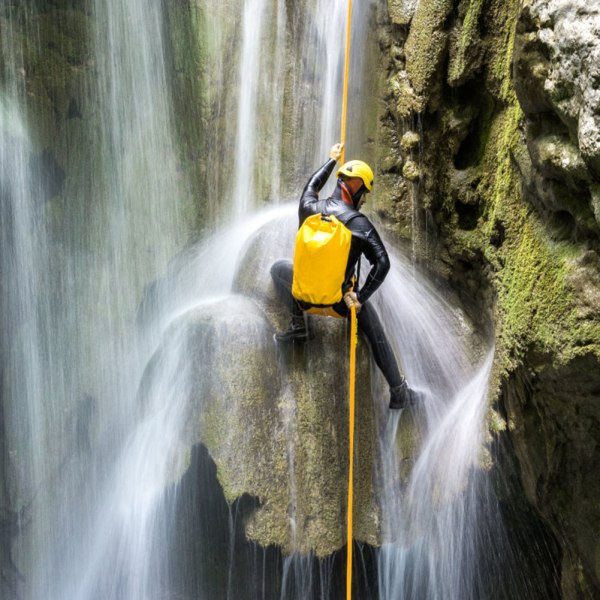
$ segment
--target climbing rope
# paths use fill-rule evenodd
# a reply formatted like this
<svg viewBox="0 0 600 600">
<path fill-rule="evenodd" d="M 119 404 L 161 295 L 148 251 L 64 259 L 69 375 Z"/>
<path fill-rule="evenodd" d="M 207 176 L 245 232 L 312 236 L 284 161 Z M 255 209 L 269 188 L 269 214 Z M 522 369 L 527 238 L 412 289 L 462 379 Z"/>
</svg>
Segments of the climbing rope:
<svg viewBox="0 0 600 600">
<path fill-rule="evenodd" d="M 352 0 L 348 0 L 347 24 L 346 33 L 345 61 L 344 70 L 344 79 L 342 103 L 341 132 L 342 153 L 340 159 L 340 164 L 344 164 L 345 160 L 346 125 L 349 71 L 350 50 L 351 30 Z"/>
<path fill-rule="evenodd" d="M 351 318 L 350 355 L 349 408 L 349 459 L 348 482 L 347 517 L 347 562 L 346 595 L 347 600 L 351 600 L 352 594 L 352 559 L 353 537 L 353 479 L 355 400 L 355 386 L 357 330 L 356 308 L 350 308 Z M 348 0 L 344 77 L 342 105 L 341 140 L 343 145 L 339 164 L 344 164 L 346 135 L 347 98 L 348 94 L 349 67 L 351 30 L 352 0 Z"/>
<path fill-rule="evenodd" d="M 352 563 L 353 531 L 353 468 L 354 446 L 355 404 L 356 357 L 357 337 L 357 326 L 356 309 L 353 305 L 351 309 L 350 359 L 349 403 L 349 468 L 348 472 L 347 529 L 347 567 L 346 594 L 347 600 L 351 600 L 352 592 Z"/>
</svg>

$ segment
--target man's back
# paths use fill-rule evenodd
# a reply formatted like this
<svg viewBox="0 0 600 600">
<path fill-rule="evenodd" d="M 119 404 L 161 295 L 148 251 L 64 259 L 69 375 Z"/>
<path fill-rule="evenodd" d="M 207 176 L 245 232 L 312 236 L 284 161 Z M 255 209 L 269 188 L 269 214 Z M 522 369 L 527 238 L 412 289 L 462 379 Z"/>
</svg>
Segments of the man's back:
<svg viewBox="0 0 600 600">
<path fill-rule="evenodd" d="M 361 303 L 366 301 L 382 283 L 390 268 L 389 258 L 384 245 L 377 231 L 367 217 L 343 199 L 337 188 L 331 197 L 324 199 L 319 199 L 318 194 L 331 174 L 336 163 L 334 160 L 329 160 L 316 173 L 312 175 L 302 193 L 299 205 L 299 223 L 302 224 L 307 217 L 319 213 L 327 215 L 332 215 L 339 219 L 352 233 L 352 242 L 346 270 L 344 287 L 349 289 L 351 279 L 355 272 L 356 265 L 361 255 L 365 255 L 371 266 L 367 279 L 359 294 L 359 299 Z"/>
</svg>

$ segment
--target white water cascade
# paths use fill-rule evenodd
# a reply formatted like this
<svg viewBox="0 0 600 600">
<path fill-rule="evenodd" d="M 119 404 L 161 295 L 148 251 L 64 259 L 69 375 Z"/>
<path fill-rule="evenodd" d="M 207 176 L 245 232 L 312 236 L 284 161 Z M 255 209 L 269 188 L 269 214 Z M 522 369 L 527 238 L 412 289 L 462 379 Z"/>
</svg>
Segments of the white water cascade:
<svg viewBox="0 0 600 600">
<path fill-rule="evenodd" d="M 484 490 L 480 463 L 483 458 L 484 420 L 487 403 L 487 388 L 493 355 L 491 350 L 479 358 L 461 330 L 460 314 L 443 299 L 435 288 L 417 276 L 404 257 L 394 256 L 395 268 L 378 303 L 384 319 L 391 329 L 409 381 L 415 389 L 423 390 L 425 399 L 415 422 L 421 441 L 415 456 L 402 456 L 402 445 L 398 447 L 396 438 L 411 432 L 398 427 L 401 419 L 410 419 L 414 415 L 384 416 L 381 428 L 380 446 L 383 478 L 384 534 L 385 542 L 378 555 L 380 593 L 382 598 L 482 598 L 475 584 L 480 560 L 476 528 L 479 496 Z M 409 477 L 401 475 L 402 464 L 413 460 Z"/>
<path fill-rule="evenodd" d="M 305 169 L 313 168 L 316 161 L 326 159 L 330 146 L 339 140 L 347 3 L 340 0 L 333 2 L 310 0 L 304 6 L 290 9 L 285 1 L 244 0 L 236 89 L 236 119 L 229 119 L 222 140 L 222 148 L 229 148 L 229 140 L 235 140 L 232 165 L 223 165 L 226 170 L 232 169 L 232 187 L 222 189 L 231 198 L 234 217 L 239 218 L 266 202 L 290 198 L 290 181 L 297 187 L 305 175 Z M 370 1 L 354 5 L 353 22 L 349 111 L 356 115 L 364 113 L 367 100 L 361 99 L 358 93 L 368 76 L 366 61 L 369 32 L 369 19 L 375 4 Z M 365 119 L 350 119 L 347 127 L 348 147 L 356 152 L 367 136 Z M 223 84 L 219 84 L 221 96 L 226 97 L 231 93 Z"/>
<path fill-rule="evenodd" d="M 87 80 L 88 100 L 77 111 L 89 117 L 89 127 L 65 131 L 66 144 L 73 144 L 67 159 L 71 168 L 52 195 L 44 186 L 43 156 L 24 117 L 28 100 L 22 81 L 24 48 L 20 37 L 2 39 L 6 75 L 0 97 L 2 111 L 1 154 L 4 280 L 15 282 L 3 302 L 4 320 L 3 397 L 10 462 L 12 505 L 21 518 L 19 539 L 14 548 L 14 572 L 23 572 L 22 595 L 27 598 L 71 598 L 84 565 L 93 559 L 98 538 L 97 515 L 101 512 L 118 455 L 137 420 L 136 389 L 153 346 L 153 331 L 140 332 L 135 317 L 145 286 L 160 275 L 185 238 L 181 179 L 177 173 L 162 41 L 163 11 L 142 1 L 116 4 L 99 0 L 94 5 L 95 26 L 89 41 L 95 57 L 94 79 Z M 8 18 L 28 26 L 36 5 L 27 3 L 8 12 Z M 42 52 L 30 31 L 27 53 Z"/>
<path fill-rule="evenodd" d="M 49 430 L 57 422 L 38 409 L 37 402 L 46 395 L 46 382 L 43 377 L 48 361 L 44 328 L 48 316 L 45 307 L 39 300 L 48 284 L 44 228 L 39 226 L 36 199 L 41 190 L 37 172 L 30 167 L 31 148 L 28 131 L 22 115 L 14 101 L 16 94 L 7 94 L 0 101 L 0 223 L 2 230 L 0 257 L 0 274 L 11 282 L 10 286 L 3 285 L 0 295 L 3 372 L 12 374 L 2 381 L 2 397 L 3 433 L 13 454 L 14 477 L 18 479 L 22 498 L 28 498 L 30 502 L 21 504 L 16 511 L 21 519 L 31 519 L 41 514 L 34 502 L 47 477 L 44 467 L 45 454 L 53 451 L 61 444 Z M 31 553 L 43 553 L 46 549 L 36 545 L 39 539 L 32 543 Z M 10 498 L 2 498 L 5 510 Z M 40 267 L 40 273 L 32 268 L 32 263 Z M 18 585 L 13 578 L 11 587 Z"/>
<path fill-rule="evenodd" d="M 2 249 L 0 278 L 18 283 L 2 294 L 2 356 L 2 402 L 11 468 L 10 501 L 22 520 L 13 553 L 19 597 L 28 600 L 278 599 L 339 598 L 340 554 L 323 560 L 248 543 L 242 533 L 246 497 L 228 507 L 217 485 L 214 466 L 195 442 L 191 397 L 200 405 L 227 365 L 211 370 L 211 357 L 244 341 L 225 327 L 192 339 L 189 325 L 218 307 L 246 307 L 252 302 L 233 297 L 235 276 L 251 238 L 266 225 L 282 222 L 280 234 L 262 246 L 265 256 L 291 250 L 296 207 L 281 201 L 297 196 L 307 176 L 327 159 L 327 150 L 338 138 L 346 7 L 345 1 L 307 0 L 302 6 L 282 0 L 240 0 L 224 2 L 208 43 L 217 73 L 209 73 L 212 106 L 207 164 L 212 166 L 210 198 L 229 216 L 216 232 L 207 225 L 205 238 L 186 247 L 190 217 L 189 184 L 179 162 L 166 51 L 168 30 L 162 2 L 93 0 L 93 27 L 89 32 L 92 68 L 84 80 L 87 102 L 79 108 L 87 124 L 62 136 L 72 154 L 60 193 L 47 194 L 35 160 L 40 154 L 33 127 L 27 121 L 28 94 L 17 83 L 21 60 L 17 40 L 2 38 L 2 60 L 7 66 L 0 93 L 0 176 Z M 373 392 L 378 401 L 381 531 L 385 543 L 381 549 L 357 548 L 362 598 L 475 599 L 480 590 L 481 566 L 481 524 L 498 518 L 480 463 L 491 347 L 473 355 L 459 310 L 442 298 L 443 293 L 397 254 L 388 280 L 375 300 L 410 383 L 423 391 L 425 400 L 412 423 L 419 439 L 410 457 L 399 454 L 398 442 L 411 415 L 389 415 L 381 378 L 375 372 Z M 347 158 L 369 151 L 366 121 L 355 117 L 369 111 L 361 90 L 367 86 L 374 37 L 368 29 L 375 1 L 354 3 L 353 51 Z M 271 330 L 248 309 L 250 336 L 270 338 Z M 223 32 L 229 15 L 236 16 L 237 50 Z M 206 539 L 192 539 L 197 531 L 208 531 Z M 195 522 L 180 522 L 182 513 Z"/>
</svg>

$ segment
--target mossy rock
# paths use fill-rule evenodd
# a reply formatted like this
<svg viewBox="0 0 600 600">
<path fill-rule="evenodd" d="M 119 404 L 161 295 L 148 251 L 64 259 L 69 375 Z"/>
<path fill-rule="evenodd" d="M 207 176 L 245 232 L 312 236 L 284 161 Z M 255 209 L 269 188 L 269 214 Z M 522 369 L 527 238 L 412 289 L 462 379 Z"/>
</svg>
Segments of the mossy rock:
<svg viewBox="0 0 600 600">
<path fill-rule="evenodd" d="M 259 506 L 246 523 L 246 536 L 263 546 L 278 545 L 286 554 L 295 551 L 324 558 L 345 545 L 345 532 L 348 456 L 348 327 L 345 320 L 315 317 L 312 322 L 315 338 L 304 345 L 279 348 L 273 339 L 275 330 L 288 319 L 287 311 L 275 298 L 269 272 L 272 261 L 279 257 L 279 239 L 294 236 L 294 220 L 285 217 L 263 226 L 247 245 L 234 287 L 247 295 L 234 295 L 201 305 L 178 319 L 177 330 L 184 330 L 191 373 L 187 424 L 182 435 L 181 457 L 194 445 L 201 442 L 207 447 L 217 466 L 217 475 L 229 503 L 246 495 L 258 498 Z M 379 542 L 379 517 L 374 488 L 376 462 L 375 407 L 371 394 L 369 353 L 365 342 L 359 342 L 357 369 L 356 442 L 354 494 L 354 538 L 375 545 Z"/>
<path fill-rule="evenodd" d="M 421 136 L 417 132 L 411 131 L 406 131 L 402 136 L 400 142 L 400 146 L 406 151 L 410 151 L 418 147 L 421 140 Z"/>
<path fill-rule="evenodd" d="M 408 180 L 412 182 L 416 182 L 420 179 L 421 175 L 418 164 L 414 161 L 409 159 L 404 163 L 402 171 L 403 176 Z"/>
<path fill-rule="evenodd" d="M 432 87 L 440 73 L 446 51 L 448 33 L 445 28 L 446 20 L 453 8 L 453 0 L 420 0 L 416 12 L 411 24 L 410 32 L 405 44 L 406 58 L 406 68 L 412 84 L 417 94 L 427 96 L 431 93 Z"/>
<path fill-rule="evenodd" d="M 548 134 L 537 137 L 530 142 L 530 151 L 535 164 L 543 175 L 551 179 L 557 179 L 565 183 L 570 187 L 576 189 L 584 182 L 589 182 L 590 175 L 576 145 L 566 136 L 561 136 L 554 134 Z"/>
<path fill-rule="evenodd" d="M 450 38 L 450 55 L 447 80 L 450 86 L 457 87 L 463 84 L 474 76 L 481 66 L 484 57 L 485 47 L 481 42 L 479 27 L 479 22 L 485 0 L 463 0 L 459 5 L 458 11 L 461 18 L 460 23 Z"/>
<path fill-rule="evenodd" d="M 416 11 L 418 0 L 388 0 L 387 5 L 388 5 L 389 15 L 392 23 L 396 25 L 405 26 L 409 25 Z"/>
</svg>

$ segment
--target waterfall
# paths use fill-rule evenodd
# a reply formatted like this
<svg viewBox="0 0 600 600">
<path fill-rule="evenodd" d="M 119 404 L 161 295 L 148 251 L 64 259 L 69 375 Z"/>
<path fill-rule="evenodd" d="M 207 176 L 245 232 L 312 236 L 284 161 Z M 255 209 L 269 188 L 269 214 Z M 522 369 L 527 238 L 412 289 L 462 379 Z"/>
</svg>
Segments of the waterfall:
<svg viewBox="0 0 600 600">
<path fill-rule="evenodd" d="M 378 555 L 380 598 L 476 598 L 486 596 L 476 585 L 480 563 L 476 528 L 479 517 L 486 519 L 497 517 L 494 513 L 477 514 L 486 489 L 482 470 L 484 417 L 487 403 L 487 387 L 494 352 L 478 357 L 464 343 L 456 313 L 431 286 L 413 275 L 413 269 L 401 256 L 394 256 L 395 269 L 387 283 L 386 293 L 379 298 L 380 310 L 391 329 L 411 385 L 426 392 L 417 426 L 424 433 L 416 458 L 404 455 L 396 443 L 397 437 L 411 433 L 399 426 L 400 419 L 411 418 L 403 415 L 384 417 L 381 427 L 380 443 L 383 486 L 383 525 L 385 542 Z M 402 476 L 401 465 L 408 460 L 414 460 L 409 477 Z"/>
<path fill-rule="evenodd" d="M 317 161 L 326 159 L 330 146 L 339 141 L 341 124 L 341 94 L 343 75 L 347 3 L 341 0 L 330 2 L 310 0 L 305 5 L 290 10 L 284 1 L 244 0 L 237 77 L 235 88 L 236 108 L 235 131 L 228 125 L 223 136 L 222 147 L 229 149 L 228 139 L 234 139 L 232 186 L 222 192 L 232 196 L 233 213 L 239 218 L 266 203 L 290 198 L 290 190 L 284 186 L 300 181 L 291 177 L 290 173 L 305 175 L 299 168 L 312 168 Z M 349 119 L 347 137 L 349 150 L 356 152 L 366 138 L 365 100 L 361 101 L 359 92 L 365 83 L 369 17 L 375 4 L 370 0 L 353 7 L 353 23 L 349 111 L 359 117 Z M 219 83 L 220 95 L 224 97 L 232 93 Z"/>
<path fill-rule="evenodd" d="M 40 399 L 44 398 L 47 389 L 44 373 L 48 363 L 44 330 L 47 307 L 42 300 L 44 287 L 48 282 L 45 271 L 48 265 L 45 254 L 45 232 L 38 222 L 36 199 L 40 190 L 36 171 L 30 167 L 31 150 L 27 129 L 18 108 L 6 98 L 1 98 L 0 105 L 2 131 L 0 135 L 0 192 L 2 203 L 0 217 L 2 228 L 1 269 L 2 277 L 11 282 L 10 286 L 3 286 L 1 302 L 2 312 L 2 356 L 4 373 L 11 373 L 3 382 L 2 388 L 7 446 L 12 451 L 14 476 L 19 482 L 22 498 L 28 498 L 17 509 L 28 520 L 41 515 L 38 505 L 32 505 L 36 497 L 43 494 L 41 487 L 46 483 L 45 456 L 60 447 L 60 440 L 55 440 L 50 431 L 56 421 L 38 408 Z M 45 552 L 38 544 L 32 543 L 32 552 Z M 53 408 L 52 399 L 47 399 Z"/>
<path fill-rule="evenodd" d="M 36 143 L 26 116 L 33 112 L 22 82 L 24 53 L 43 53 L 35 32 L 34 3 L 8 10 L 8 19 L 32 29 L 28 38 L 2 36 L 2 57 L 6 72 L 0 95 L 0 174 L 2 178 L 2 281 L 11 283 L 10 292 L 3 295 L 3 394 L 10 465 L 14 473 L 12 506 L 22 515 L 21 534 L 13 552 L 16 568 L 26 575 L 23 594 L 28 598 L 72 598 L 74 584 L 95 553 L 98 521 L 119 453 L 137 417 L 136 390 L 147 360 L 154 349 L 151 329 L 140 334 L 135 317 L 144 289 L 163 272 L 175 252 L 184 244 L 186 232 L 182 202 L 188 192 L 177 169 L 164 57 L 162 51 L 163 18 L 161 8 L 141 1 L 114 4 L 99 0 L 93 5 L 95 26 L 88 34 L 95 61 L 94 76 L 85 81 L 85 102 L 75 110 L 87 118 L 88 127 L 60 132 L 73 147 L 67 158 L 70 168 L 57 190 L 50 190 L 44 161 L 53 161 Z"/>
<path fill-rule="evenodd" d="M 22 530 L 28 521 L 42 519 L 43 511 L 36 499 L 44 497 L 48 477 L 46 456 L 61 451 L 64 441 L 52 434 L 58 423 L 55 417 L 60 405 L 48 392 L 48 381 L 45 374 L 52 363 L 48 337 L 50 304 L 45 292 L 50 283 L 46 227 L 40 216 L 44 195 L 41 170 L 37 161 L 25 112 L 21 104 L 24 90 L 19 76 L 23 68 L 23 47 L 11 28 L 3 30 L 1 49 L 6 61 L 6 83 L 0 93 L 0 222 L 2 229 L 0 240 L 0 275 L 3 281 L 0 294 L 0 309 L 2 317 L 0 332 L 2 338 L 0 348 L 2 381 L 1 394 L 5 422 L 2 426 L 10 459 L 6 475 L 10 480 L 2 485 L 12 496 L 3 500 L 11 503 L 19 517 L 16 525 Z M 20 538 L 20 547 L 37 557 L 50 550 L 44 542 L 45 535 L 52 535 L 52 526 L 45 522 L 47 528 L 28 540 L 25 535 Z M 18 575 L 11 573 L 14 583 L 9 587 L 16 593 Z M 60 381 L 62 373 L 54 373 L 56 380 Z M 47 410 L 39 405 L 44 402 Z"/>
<path fill-rule="evenodd" d="M 85 125 L 57 134 L 71 154 L 59 192 L 49 194 L 39 162 L 42 152 L 28 118 L 30 101 L 19 81 L 22 58 L 18 40 L 2 36 L 2 56 L 6 72 L 0 92 L 0 186 L 2 238 L 0 276 L 15 285 L 2 290 L 2 397 L 15 491 L 11 500 L 26 520 L 15 548 L 15 564 L 25 574 L 22 596 L 28 600 L 147 600 L 182 597 L 211 597 L 204 580 L 222 578 L 225 598 L 253 597 L 252 581 L 264 598 L 333 598 L 338 594 L 339 554 L 324 560 L 249 544 L 241 534 L 246 498 L 212 514 L 200 504 L 193 516 L 217 530 L 223 544 L 209 550 L 223 560 L 187 568 L 183 556 L 172 556 L 172 546 L 203 543 L 186 538 L 187 523 L 178 523 L 177 507 L 187 501 L 196 509 L 196 497 L 183 498 L 184 482 L 210 470 L 197 447 L 190 451 L 190 399 L 197 387 L 211 382 L 209 349 L 235 344 L 226 328 L 199 339 L 209 350 L 192 348 L 186 319 L 203 317 L 212 306 L 248 308 L 251 334 L 262 338 L 270 332 L 243 301 L 231 297 L 235 276 L 251 238 L 266 225 L 281 222 L 280 233 L 263 246 L 264 259 L 293 240 L 295 206 L 283 202 L 298 193 L 309 174 L 327 159 L 327 150 L 338 138 L 346 7 L 345 1 L 308 0 L 303 8 L 283 0 L 239 0 L 219 6 L 208 44 L 211 116 L 207 147 L 209 201 L 230 215 L 194 246 L 186 247 L 191 198 L 189 185 L 180 168 L 166 55 L 164 4 L 133 0 L 93 0 L 93 27 L 88 32 L 93 66 L 83 81 Z M 378 469 L 383 485 L 379 501 L 384 546 L 375 553 L 379 598 L 476 598 L 479 554 L 478 519 L 495 519 L 493 501 L 485 505 L 487 478 L 479 467 L 491 349 L 485 348 L 474 360 L 458 310 L 442 298 L 442 292 L 397 254 L 388 280 L 375 299 L 410 382 L 426 397 L 412 424 L 422 436 L 411 457 L 403 456 L 397 446 L 412 415 L 390 415 L 380 375 L 374 374 L 380 436 Z M 352 72 L 347 158 L 369 150 L 364 88 L 368 87 L 372 1 L 354 4 Z M 362 580 L 369 578 L 368 549 L 357 553 Z M 228 35 L 224 24 L 232 13 L 238 18 Z M 195 493 L 219 495 L 196 482 Z M 409 475 L 399 470 L 412 461 Z M 226 44 L 238 46 L 225 56 Z"/>
<path fill-rule="evenodd" d="M 242 23 L 243 31 L 239 72 L 238 125 L 236 143 L 236 166 L 234 196 L 238 207 L 237 212 L 241 217 L 248 211 L 249 200 L 255 195 L 253 170 L 256 156 L 257 102 L 257 89 L 261 81 L 259 77 L 261 38 L 263 25 L 265 18 L 266 0 L 245 0 Z"/>
</svg>

